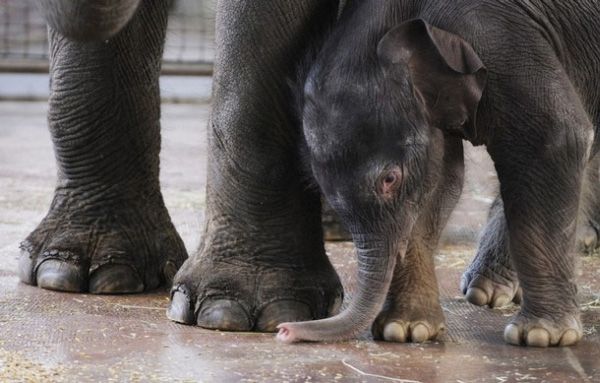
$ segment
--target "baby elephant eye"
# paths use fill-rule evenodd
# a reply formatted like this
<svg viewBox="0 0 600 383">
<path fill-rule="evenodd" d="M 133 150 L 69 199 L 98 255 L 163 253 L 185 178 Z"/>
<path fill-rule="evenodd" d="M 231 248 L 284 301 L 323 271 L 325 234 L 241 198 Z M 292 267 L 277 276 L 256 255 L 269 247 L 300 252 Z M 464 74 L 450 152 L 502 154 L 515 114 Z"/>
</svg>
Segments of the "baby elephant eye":
<svg viewBox="0 0 600 383">
<path fill-rule="evenodd" d="M 385 176 L 384 181 L 385 184 L 392 184 L 396 181 L 397 177 L 396 174 L 392 173 L 390 173 Z"/>
<path fill-rule="evenodd" d="M 402 169 L 398 166 L 394 166 L 385 169 L 378 178 L 377 186 L 377 190 L 378 194 L 385 198 L 390 198 L 394 197 L 401 185 L 403 176 Z"/>
</svg>

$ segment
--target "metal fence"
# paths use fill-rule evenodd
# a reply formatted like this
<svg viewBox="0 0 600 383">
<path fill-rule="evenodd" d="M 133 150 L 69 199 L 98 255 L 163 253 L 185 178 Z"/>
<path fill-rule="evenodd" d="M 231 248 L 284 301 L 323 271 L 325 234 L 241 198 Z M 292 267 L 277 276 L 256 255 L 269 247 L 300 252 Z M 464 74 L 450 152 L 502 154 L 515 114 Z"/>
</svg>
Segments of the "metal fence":
<svg viewBox="0 0 600 383">
<path fill-rule="evenodd" d="M 214 0 L 175 0 L 171 12 L 164 56 L 163 72 L 174 74 L 207 74 L 211 72 L 214 53 Z M 0 72 L 42 72 L 48 70 L 48 45 L 46 27 L 40 13 L 36 8 L 34 0 L 0 0 Z"/>
</svg>

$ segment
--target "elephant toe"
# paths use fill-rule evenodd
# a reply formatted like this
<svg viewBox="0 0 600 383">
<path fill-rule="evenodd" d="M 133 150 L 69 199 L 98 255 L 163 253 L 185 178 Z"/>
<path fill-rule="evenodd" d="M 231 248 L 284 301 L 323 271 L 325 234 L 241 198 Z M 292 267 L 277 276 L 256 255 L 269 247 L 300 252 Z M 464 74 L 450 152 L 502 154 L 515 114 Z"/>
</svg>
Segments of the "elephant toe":
<svg viewBox="0 0 600 383">
<path fill-rule="evenodd" d="M 19 278 L 21 282 L 31 285 L 35 285 L 36 283 L 34 269 L 34 263 L 32 257 L 30 253 L 26 251 L 22 251 L 22 252 L 19 258 L 18 269 Z"/>
<path fill-rule="evenodd" d="M 493 278 L 482 275 L 463 275 L 461 282 L 461 288 L 466 300 L 472 304 L 479 306 L 487 306 L 491 308 L 497 308 L 507 306 L 512 302 L 519 303 L 521 296 L 521 291 L 517 281 L 512 281 L 505 278 L 501 278 L 497 276 Z"/>
<path fill-rule="evenodd" d="M 392 342 L 403 343 L 407 342 L 407 333 L 404 326 L 399 322 L 395 321 L 389 323 L 384 327 L 383 336 L 383 340 Z"/>
<path fill-rule="evenodd" d="M 417 343 L 422 343 L 428 340 L 434 336 L 434 332 L 429 330 L 429 328 L 426 324 L 422 323 L 415 323 L 411 328 L 411 338 L 412 342 Z"/>
<path fill-rule="evenodd" d="M 550 336 L 549 332 L 545 329 L 541 328 L 535 328 L 528 331 L 526 339 L 526 345 L 533 347 L 548 347 L 550 344 Z"/>
<path fill-rule="evenodd" d="M 506 327 L 504 333 L 504 338 L 507 343 L 514 345 L 522 345 L 530 347 L 540 347 L 544 348 L 552 346 L 570 346 L 575 344 L 582 338 L 582 331 L 581 324 L 577 314 L 567 315 L 560 320 L 544 318 L 544 319 L 518 314 Z"/>
<path fill-rule="evenodd" d="M 197 318 L 197 325 L 204 328 L 213 329 L 219 329 L 227 331 L 251 331 L 253 326 L 250 317 L 245 309 L 238 303 L 234 301 L 225 299 L 208 301 L 204 303 L 199 311 Z"/>
<path fill-rule="evenodd" d="M 421 321 L 411 322 L 399 320 L 394 320 L 385 324 L 382 335 L 382 339 L 389 342 L 405 343 L 409 342 L 416 343 L 423 343 L 436 338 L 436 337 L 444 332 L 444 326 L 440 325 L 436 331 L 431 324 Z"/>
<path fill-rule="evenodd" d="M 273 332 L 277 331 L 277 326 L 282 323 L 287 322 L 293 322 L 306 321 L 314 319 L 309 306 L 300 302 L 289 300 L 281 300 L 270 303 L 264 308 L 262 310 L 258 318 L 255 328 L 257 331 L 264 332 Z"/>
<path fill-rule="evenodd" d="M 468 302 L 478 306 L 482 306 L 487 304 L 489 300 L 487 293 L 482 289 L 477 287 L 473 287 L 467 289 L 465 296 Z"/>
<path fill-rule="evenodd" d="M 575 345 L 581 338 L 581 334 L 579 334 L 576 330 L 572 329 L 567 329 L 564 333 L 561 338 L 558 345 L 562 347 L 567 346 Z"/>
<path fill-rule="evenodd" d="M 185 289 L 177 288 L 172 295 L 170 306 L 167 310 L 167 317 L 171 320 L 179 323 L 186 324 L 192 324 L 195 322 L 194 315 L 194 311 L 191 303 L 191 299 Z"/>
<path fill-rule="evenodd" d="M 80 267 L 69 263 L 54 259 L 49 259 L 42 262 L 37 269 L 37 276 L 36 281 L 38 286 L 45 289 L 70 292 L 81 292 L 86 291 L 87 271 Z"/>
<path fill-rule="evenodd" d="M 137 274 L 130 266 L 124 265 L 105 265 L 92 273 L 89 283 L 89 292 L 95 294 L 116 294 L 139 293 L 144 291 L 144 284 L 137 275 Z"/>
<path fill-rule="evenodd" d="M 508 343 L 514 345 L 520 345 L 522 331 L 521 330 L 518 325 L 512 324 L 510 324 L 505 327 L 504 334 L 504 340 Z"/>
</svg>

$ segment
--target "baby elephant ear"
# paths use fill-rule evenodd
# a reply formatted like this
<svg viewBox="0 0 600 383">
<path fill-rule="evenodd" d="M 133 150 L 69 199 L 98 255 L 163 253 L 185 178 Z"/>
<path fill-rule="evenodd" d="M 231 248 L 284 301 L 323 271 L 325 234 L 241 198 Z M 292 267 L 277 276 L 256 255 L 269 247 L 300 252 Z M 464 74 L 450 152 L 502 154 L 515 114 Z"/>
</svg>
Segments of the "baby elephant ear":
<svg viewBox="0 0 600 383">
<path fill-rule="evenodd" d="M 478 56 L 470 45 L 459 36 L 432 26 L 419 18 L 403 23 L 389 31 L 379 42 L 377 51 L 380 62 L 387 76 L 391 78 L 397 86 L 411 86 L 414 95 L 425 110 L 431 124 L 450 133 L 454 133 L 468 139 L 474 139 L 476 134 L 475 121 L 478 105 L 482 95 L 486 80 L 486 69 Z M 409 82 L 405 81 L 408 75 Z"/>
</svg>

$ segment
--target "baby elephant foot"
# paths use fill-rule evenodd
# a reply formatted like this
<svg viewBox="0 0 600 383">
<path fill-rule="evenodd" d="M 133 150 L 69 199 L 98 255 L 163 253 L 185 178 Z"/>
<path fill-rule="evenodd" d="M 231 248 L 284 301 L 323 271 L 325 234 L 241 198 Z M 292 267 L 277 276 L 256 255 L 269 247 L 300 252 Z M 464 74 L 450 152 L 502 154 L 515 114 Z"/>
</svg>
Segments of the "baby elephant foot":
<svg viewBox="0 0 600 383">
<path fill-rule="evenodd" d="M 342 289 L 338 278 L 331 266 L 316 267 L 310 270 L 302 267 L 282 267 L 230 262 L 217 262 L 196 256 L 188 260 L 177 274 L 171 294 L 171 303 L 166 314 L 170 320 L 185 324 L 195 324 L 204 328 L 231 331 L 246 331 L 275 332 L 279 323 L 302 321 L 324 318 L 336 313 L 341 305 L 342 297 Z"/>
<path fill-rule="evenodd" d="M 513 269 L 507 254 L 499 257 L 497 254 L 481 253 L 480 251 L 470 266 L 462 275 L 460 287 L 467 301 L 478 306 L 487 306 L 491 308 L 503 307 L 512 302 L 519 304 L 521 301 L 522 293 L 516 273 Z"/>
<path fill-rule="evenodd" d="M 534 317 L 527 317 L 520 313 L 506 326 L 504 333 L 504 338 L 507 343 L 515 345 L 520 345 L 534 347 L 565 346 L 570 346 L 576 344 L 582 337 L 582 327 L 578 315 L 570 315 L 565 317 L 561 320 L 552 320 Z"/>
<path fill-rule="evenodd" d="M 178 268 L 187 256 L 183 243 L 172 224 L 164 206 L 142 207 L 135 208 L 133 203 L 110 209 L 107 205 L 94 210 L 84 210 L 72 211 L 58 207 L 53 207 L 47 216 L 21 245 L 21 255 L 19 263 L 19 274 L 22 282 L 47 289 L 71 292 L 86 292 L 101 294 L 139 293 L 157 288 L 162 283 L 170 283 Z"/>
<path fill-rule="evenodd" d="M 405 343 L 421 343 L 433 340 L 441 336 L 445 333 L 445 324 L 443 314 L 441 308 L 439 304 L 426 306 L 418 308 L 408 305 L 403 307 L 397 306 L 393 309 L 381 312 L 372 327 L 372 333 L 375 339 L 392 342 Z"/>
</svg>

